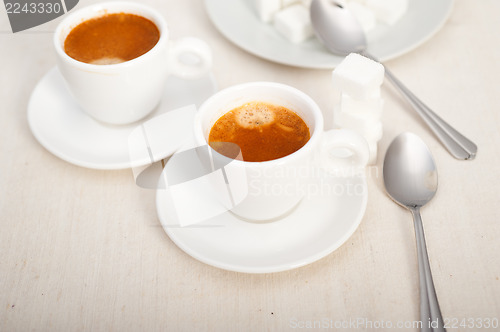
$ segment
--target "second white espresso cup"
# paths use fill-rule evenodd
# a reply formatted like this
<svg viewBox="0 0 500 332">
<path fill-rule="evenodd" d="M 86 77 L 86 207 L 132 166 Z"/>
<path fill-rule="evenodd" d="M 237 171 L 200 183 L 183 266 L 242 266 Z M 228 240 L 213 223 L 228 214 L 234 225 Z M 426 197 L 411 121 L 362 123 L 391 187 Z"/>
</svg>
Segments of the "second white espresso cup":
<svg viewBox="0 0 500 332">
<path fill-rule="evenodd" d="M 311 138 L 302 148 L 287 156 L 273 160 L 261 162 L 249 162 L 238 160 L 218 162 L 226 167 L 225 177 L 228 182 L 226 186 L 214 185 L 215 196 L 221 190 L 221 197 L 226 194 L 227 187 L 231 189 L 232 201 L 226 208 L 241 218 L 251 221 L 268 221 L 281 217 L 293 209 L 306 194 L 304 189 L 314 172 L 312 168 L 323 168 L 338 175 L 349 174 L 366 166 L 369 156 L 368 146 L 365 140 L 353 131 L 338 129 L 324 132 L 324 124 L 323 115 L 319 107 L 309 96 L 297 89 L 283 84 L 268 82 L 253 82 L 234 86 L 218 92 L 202 104 L 195 118 L 194 131 L 196 144 L 200 146 L 208 144 L 208 137 L 213 124 L 224 114 L 248 102 L 259 101 L 283 106 L 293 111 L 301 117 L 309 127 Z M 344 158 L 336 157 L 335 151 L 344 153 Z M 213 163 L 217 163 L 217 153 L 212 153 Z"/>
<path fill-rule="evenodd" d="M 107 2 L 88 6 L 68 15 L 57 27 L 53 39 L 58 61 L 58 67 L 72 95 L 81 108 L 88 114 L 97 120 L 110 124 L 126 124 L 134 122 L 143 118 L 155 108 L 161 100 L 167 77 L 171 74 L 186 79 L 197 79 L 210 70 L 212 63 L 212 58 L 210 49 L 206 43 L 196 38 L 186 38 L 174 41 L 170 40 L 167 24 L 161 14 L 155 9 L 134 2 Z M 160 33 L 159 41 L 150 51 L 134 59 L 122 63 L 105 65 L 90 64 L 78 61 L 67 55 L 64 50 L 64 41 L 71 30 L 79 24 L 87 20 L 108 14 L 121 12 L 138 15 L 150 20 L 156 25 Z M 196 59 L 196 61 L 185 61 L 187 57 Z"/>
</svg>

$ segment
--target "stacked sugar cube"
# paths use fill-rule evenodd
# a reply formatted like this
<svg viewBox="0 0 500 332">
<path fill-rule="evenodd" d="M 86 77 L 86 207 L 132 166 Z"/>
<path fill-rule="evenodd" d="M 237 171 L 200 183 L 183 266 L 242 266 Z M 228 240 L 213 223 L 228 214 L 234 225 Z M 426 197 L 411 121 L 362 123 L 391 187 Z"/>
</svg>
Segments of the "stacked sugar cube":
<svg viewBox="0 0 500 332">
<path fill-rule="evenodd" d="M 312 37 L 314 33 L 310 19 L 309 12 L 309 8 L 312 0 L 254 0 L 256 10 L 261 21 L 266 23 L 273 24 L 276 30 L 293 43 L 300 43 Z M 405 13 L 408 7 L 408 0 L 335 0 L 339 3 L 343 5 L 352 12 L 366 32 L 375 28 L 378 23 L 389 25 L 396 23 Z"/>
<path fill-rule="evenodd" d="M 311 0 L 254 0 L 259 17 L 264 23 L 272 23 L 277 31 L 293 43 L 299 43 L 313 36 L 314 34 L 309 14 L 309 7 Z"/>
<path fill-rule="evenodd" d="M 377 62 L 355 53 L 351 53 L 332 71 L 332 81 L 335 94 L 337 100 L 334 106 L 334 124 L 336 127 L 347 128 L 355 131 L 364 137 L 368 143 L 370 151 L 370 157 L 369 164 L 375 164 L 377 157 L 377 150 L 378 141 L 382 138 L 383 130 L 381 119 L 383 108 L 383 100 L 381 97 L 381 87 L 384 77 L 384 66 Z"/>
</svg>

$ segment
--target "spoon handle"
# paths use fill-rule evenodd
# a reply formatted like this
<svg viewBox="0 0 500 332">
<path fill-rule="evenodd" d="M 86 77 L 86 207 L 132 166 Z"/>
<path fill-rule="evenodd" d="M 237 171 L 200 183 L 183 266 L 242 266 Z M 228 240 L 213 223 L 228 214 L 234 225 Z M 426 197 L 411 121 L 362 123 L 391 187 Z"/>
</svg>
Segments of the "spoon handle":
<svg viewBox="0 0 500 332">
<path fill-rule="evenodd" d="M 477 151 L 477 145 L 471 141 L 448 124 L 419 99 L 400 81 L 394 76 L 394 74 L 385 67 L 385 74 L 389 81 L 396 87 L 412 106 L 419 115 L 427 124 L 442 143 L 455 158 L 463 160 L 471 160 L 475 158 Z M 375 61 L 380 62 L 374 57 L 365 51 L 361 53 L 361 54 Z"/>
<path fill-rule="evenodd" d="M 419 271 L 420 293 L 420 314 L 422 326 L 421 331 L 440 331 L 445 332 L 444 324 L 433 282 L 428 257 L 422 221 L 419 208 L 410 209 L 413 215 L 417 248 L 418 263 Z"/>
</svg>

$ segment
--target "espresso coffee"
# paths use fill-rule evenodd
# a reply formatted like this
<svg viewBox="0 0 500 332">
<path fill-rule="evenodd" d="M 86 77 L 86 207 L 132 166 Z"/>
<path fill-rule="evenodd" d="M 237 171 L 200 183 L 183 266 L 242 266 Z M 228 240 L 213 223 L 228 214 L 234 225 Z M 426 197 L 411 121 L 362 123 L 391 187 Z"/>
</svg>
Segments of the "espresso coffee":
<svg viewBox="0 0 500 332">
<path fill-rule="evenodd" d="M 305 145 L 310 138 L 310 131 L 303 119 L 294 112 L 285 107 L 263 102 L 249 102 L 226 113 L 216 121 L 209 133 L 209 144 L 216 151 L 228 157 L 234 157 L 234 144 L 240 148 L 243 161 L 258 162 L 273 160 L 284 157 L 295 152 Z M 224 142 L 233 144 L 220 144 Z"/>
<path fill-rule="evenodd" d="M 160 33 L 156 25 L 149 20 L 141 16 L 125 13 L 118 13 L 114 14 L 110 14 L 87 20 L 73 28 L 65 39 L 64 46 L 65 52 L 71 57 L 79 61 L 91 64 L 98 64 L 103 65 L 120 63 L 134 59 L 144 54 L 153 48 L 159 40 Z"/>
</svg>

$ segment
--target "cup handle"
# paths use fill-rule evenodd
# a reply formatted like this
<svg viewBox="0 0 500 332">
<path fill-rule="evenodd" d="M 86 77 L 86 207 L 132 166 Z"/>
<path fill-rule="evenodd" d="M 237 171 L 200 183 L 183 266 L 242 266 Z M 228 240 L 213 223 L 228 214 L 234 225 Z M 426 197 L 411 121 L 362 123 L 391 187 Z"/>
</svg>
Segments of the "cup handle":
<svg viewBox="0 0 500 332">
<path fill-rule="evenodd" d="M 330 173 L 334 173 L 343 176 L 351 176 L 357 173 L 367 165 L 369 158 L 369 149 L 368 144 L 364 138 L 352 130 L 346 129 L 333 129 L 323 133 L 320 149 L 320 166 Z"/>
<path fill-rule="evenodd" d="M 195 79 L 199 78 L 208 72 L 212 66 L 212 53 L 210 48 L 207 43 L 199 39 L 191 37 L 188 37 L 179 39 L 170 43 L 169 59 L 171 71 L 173 75 L 183 79 Z"/>
</svg>

